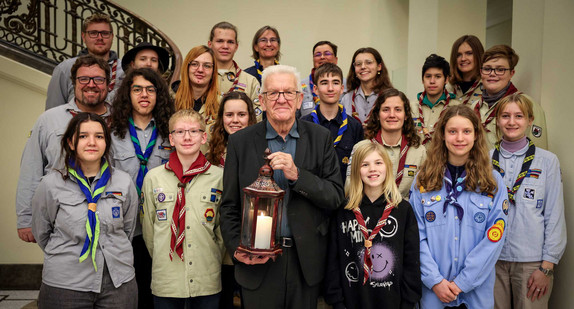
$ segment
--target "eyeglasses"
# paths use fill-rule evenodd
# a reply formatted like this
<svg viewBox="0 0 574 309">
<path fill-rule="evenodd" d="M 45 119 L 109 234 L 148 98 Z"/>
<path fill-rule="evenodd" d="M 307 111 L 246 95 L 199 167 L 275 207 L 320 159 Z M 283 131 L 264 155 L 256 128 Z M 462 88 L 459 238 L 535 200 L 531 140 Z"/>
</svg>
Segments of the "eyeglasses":
<svg viewBox="0 0 574 309">
<path fill-rule="evenodd" d="M 482 67 L 480 70 L 482 74 L 486 75 L 490 75 L 492 71 L 493 72 L 494 72 L 496 76 L 500 76 L 504 75 L 506 71 L 510 71 L 512 69 L 506 68 L 502 68 L 498 67 L 496 68 L 486 67 Z"/>
<path fill-rule="evenodd" d="M 359 68 L 363 66 L 363 63 L 365 66 L 369 66 L 376 62 L 375 61 L 367 59 L 368 60 L 354 62 L 353 64 L 355 68 Z"/>
<path fill-rule="evenodd" d="M 158 89 L 154 86 L 148 86 L 144 87 L 136 85 L 135 85 L 131 87 L 131 92 L 136 95 L 141 95 L 144 90 L 145 89 L 148 95 L 152 95 L 156 94 L 157 90 Z"/>
<path fill-rule="evenodd" d="M 95 85 L 101 85 L 105 83 L 106 82 L 106 78 L 105 77 L 95 76 L 97 77 L 80 76 L 75 79 L 81 84 L 89 84 L 92 79 Z"/>
<path fill-rule="evenodd" d="M 257 41 L 258 43 L 262 43 L 266 44 L 270 43 L 272 44 L 274 43 L 278 43 L 279 41 L 279 39 L 277 38 L 269 38 L 271 39 L 263 38 L 259 38 Z"/>
<path fill-rule="evenodd" d="M 113 33 L 112 31 L 99 31 L 93 30 L 91 31 L 86 31 L 86 32 L 90 38 L 97 38 L 100 34 L 104 40 L 110 38 Z"/>
<path fill-rule="evenodd" d="M 314 53 L 313 57 L 319 58 L 323 56 L 324 57 L 330 57 L 335 55 L 333 53 L 329 51 L 324 51 L 326 52 L 318 52 Z"/>
<path fill-rule="evenodd" d="M 214 68 L 214 64 L 212 63 L 202 63 L 194 61 L 193 61 L 188 65 L 195 70 L 196 70 L 201 66 L 206 70 L 211 70 Z"/>
<path fill-rule="evenodd" d="M 200 129 L 199 130 L 193 129 L 189 129 L 191 130 L 174 130 L 170 132 L 173 135 L 177 137 L 184 137 L 186 133 L 190 133 L 188 134 L 192 137 L 196 137 L 205 131 Z"/>
<path fill-rule="evenodd" d="M 267 99 L 272 100 L 274 101 L 279 99 L 280 95 L 282 94 L 286 100 L 294 100 L 299 92 L 300 91 L 285 91 L 283 92 L 274 91 L 270 92 L 262 92 L 263 95 L 265 95 Z"/>
</svg>

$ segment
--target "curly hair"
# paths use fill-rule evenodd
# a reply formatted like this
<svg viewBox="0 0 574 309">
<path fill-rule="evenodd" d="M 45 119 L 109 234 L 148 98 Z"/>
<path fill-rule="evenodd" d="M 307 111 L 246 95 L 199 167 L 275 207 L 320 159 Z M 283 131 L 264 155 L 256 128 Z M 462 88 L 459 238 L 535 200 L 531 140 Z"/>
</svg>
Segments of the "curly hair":
<svg viewBox="0 0 574 309">
<path fill-rule="evenodd" d="M 190 63 L 204 53 L 210 53 L 213 65 L 212 74 L 206 93 L 203 95 L 205 98 L 205 113 L 204 118 L 208 119 L 208 118 L 216 115 L 218 108 L 218 98 L 219 88 L 218 83 L 219 79 L 217 75 L 218 71 L 217 63 L 212 49 L 204 45 L 193 47 L 187 54 L 182 66 L 181 73 L 181 82 L 175 96 L 175 102 L 176 110 L 187 109 L 193 109 L 194 105 L 194 97 L 193 88 L 190 80 L 189 69 Z"/>
<path fill-rule="evenodd" d="M 244 92 L 232 91 L 223 96 L 220 104 L 216 121 L 212 127 L 211 140 L 209 144 L 209 150 L 206 156 L 207 160 L 211 162 L 214 165 L 220 165 L 220 160 L 226 149 L 229 137 L 229 133 L 224 128 L 223 120 L 224 116 L 223 117 L 226 102 L 230 100 L 241 100 L 246 103 L 249 117 L 248 122 L 248 126 L 254 125 L 257 121 L 252 101 Z"/>
<path fill-rule="evenodd" d="M 478 117 L 474 111 L 469 107 L 465 105 L 459 105 L 455 106 L 448 106 L 436 125 L 436 130 L 427 153 L 427 159 L 422 165 L 420 171 L 417 176 L 416 186 L 427 191 L 436 191 L 442 188 L 444 175 L 449 153 L 445 143 L 445 132 L 448 121 L 455 116 L 460 116 L 466 118 L 471 122 L 474 129 L 475 140 L 465 164 L 465 169 L 467 173 L 466 182 L 466 191 L 477 191 L 494 194 L 497 190 L 497 184 L 494 178 L 492 166 L 488 151 L 486 138 L 486 134 Z"/>
<path fill-rule="evenodd" d="M 358 78 L 356 74 L 354 64 L 356 57 L 360 54 L 364 53 L 368 53 L 372 54 L 376 61 L 377 65 L 381 64 L 381 70 L 376 74 L 375 81 L 373 91 L 377 94 L 388 88 L 392 88 L 393 86 L 390 80 L 388 71 L 380 53 L 376 49 L 370 47 L 360 48 L 354 53 L 347 78 L 347 88 L 349 92 L 356 89 L 360 86 L 361 82 Z"/>
<path fill-rule="evenodd" d="M 451 64 L 450 71 L 451 69 L 450 83 L 457 84 L 463 81 L 462 72 L 459 71 L 458 66 L 458 50 L 463 43 L 467 43 L 472 49 L 474 62 L 473 75 L 474 80 L 480 80 L 480 69 L 482 65 L 482 58 L 484 53 L 484 49 L 482 44 L 476 36 L 472 35 L 464 35 L 456 40 L 451 48 L 450 63 Z"/>
<path fill-rule="evenodd" d="M 115 96 L 112 106 L 111 119 L 111 129 L 114 134 L 121 139 L 125 138 L 127 131 L 128 133 L 129 123 L 128 119 L 132 116 L 133 108 L 131 98 L 131 87 L 136 76 L 140 76 L 153 84 L 156 89 L 156 102 L 152 113 L 159 135 L 166 141 L 169 137 L 169 130 L 168 125 L 169 119 L 175 111 L 173 99 L 171 98 L 167 84 L 160 74 L 149 68 L 138 68 L 140 69 L 129 70 Z"/>
<path fill-rule="evenodd" d="M 409 147 L 419 147 L 421 142 L 420 137 L 417 135 L 411 111 L 410 102 L 404 93 L 394 88 L 390 88 L 385 90 L 378 96 L 367 120 L 365 131 L 365 138 L 370 139 L 375 138 L 377 134 L 382 128 L 380 120 L 380 111 L 381 107 L 388 98 L 398 96 L 403 103 L 405 117 L 402 129 L 402 134 L 406 137 Z"/>
</svg>

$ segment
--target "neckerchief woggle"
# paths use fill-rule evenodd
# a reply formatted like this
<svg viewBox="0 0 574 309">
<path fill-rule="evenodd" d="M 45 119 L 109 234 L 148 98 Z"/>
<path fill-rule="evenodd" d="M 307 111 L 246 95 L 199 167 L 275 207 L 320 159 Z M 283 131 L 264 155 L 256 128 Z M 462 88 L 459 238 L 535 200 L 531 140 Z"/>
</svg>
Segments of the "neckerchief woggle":
<svg viewBox="0 0 574 309">
<path fill-rule="evenodd" d="M 242 71 L 234 60 L 233 59 L 233 63 L 235 71 L 234 77 L 234 81 L 231 87 L 228 91 L 229 92 L 231 92 L 238 89 L 241 91 L 245 92 L 246 89 L 242 89 L 238 84 L 239 79 L 238 79 Z M 226 73 L 229 74 L 230 72 Z"/>
<path fill-rule="evenodd" d="M 178 186 L 177 198 L 173 212 L 171 226 L 172 236 L 171 234 L 170 250 L 169 254 L 170 260 L 173 260 L 174 250 L 183 262 L 184 259 L 183 250 L 183 242 L 185 238 L 185 219 L 186 209 L 185 189 L 187 184 L 197 175 L 205 172 L 210 168 L 211 164 L 200 151 L 196 160 L 191 165 L 187 171 L 184 171 L 176 151 L 175 151 L 170 154 L 170 159 L 165 165 L 166 169 L 173 172 L 179 181 Z"/>
<path fill-rule="evenodd" d="M 418 108 L 419 112 L 419 122 L 421 123 L 423 135 L 424 135 L 424 139 L 422 143 L 424 145 L 429 142 L 432 138 L 432 134 L 433 134 L 435 130 L 434 126 L 430 131 L 426 126 L 424 120 L 423 111 L 422 109 L 424 97 L 426 96 L 426 91 L 425 91 L 420 95 L 419 100 L 419 104 Z M 443 109 L 440 114 L 439 117 L 441 117 L 445 111 L 450 102 L 450 95 L 446 89 L 445 88 L 443 93 L 446 97 L 445 103 Z"/>
<path fill-rule="evenodd" d="M 387 218 L 388 218 L 393 208 L 393 204 L 388 202 L 384 209 L 383 213 L 381 217 L 378 221 L 375 227 L 369 236 L 367 227 L 359 207 L 353 210 L 353 211 L 365 240 L 364 243 L 365 250 L 364 254 L 363 273 L 364 273 L 363 280 L 363 286 L 366 283 L 370 273 L 372 272 L 372 267 L 371 252 L 372 242 L 381 229 L 386 225 Z"/>
<path fill-rule="evenodd" d="M 142 153 L 141 147 L 132 117 L 129 117 L 129 131 L 136 155 L 140 162 L 140 168 L 139 168 L 136 180 L 136 188 L 139 196 L 141 196 L 141 190 L 143 183 L 144 176 L 147 174 L 148 170 L 147 164 L 157 140 L 158 131 L 155 122 L 153 125 L 151 137 L 149 142 L 146 147 L 145 152 Z"/>
<path fill-rule="evenodd" d="M 262 71 L 264 70 L 263 66 L 259 63 L 260 59 L 258 59 L 254 61 L 256 69 L 257 69 L 258 76 L 258 80 L 261 80 L 262 75 Z M 278 65 L 279 63 L 275 58 L 274 63 L 274 65 Z"/>
<path fill-rule="evenodd" d="M 447 194 L 443 207 L 443 215 L 446 211 L 448 204 L 455 206 L 457 212 L 458 218 L 462 221 L 464 210 L 457 200 L 464 190 L 465 190 L 466 168 L 462 173 L 456 180 L 455 184 L 453 186 L 452 180 L 452 176 L 448 167 L 445 167 L 445 172 L 444 177 L 445 187 Z"/>
<path fill-rule="evenodd" d="M 495 117 L 497 109 L 497 104 L 495 104 L 490 113 L 482 124 L 482 125 L 486 132 L 491 132 L 487 127 L 487 126 Z M 517 88 L 511 83 L 510 83 L 509 87 L 506 92 L 500 99 L 501 99 L 511 94 L 518 92 Z M 483 102 L 484 102 L 482 98 L 476 104 L 474 108 L 474 110 L 480 120 L 481 118 L 480 107 L 481 107 Z"/>
<path fill-rule="evenodd" d="M 512 188 L 507 187 L 507 190 L 510 202 L 514 205 L 516 205 L 515 199 L 515 195 L 522 183 L 528 172 L 533 160 L 535 156 L 535 147 L 534 142 L 527 137 L 528 143 L 528 148 L 525 155 L 521 168 L 521 170 L 516 179 Z M 495 149 L 493 153 L 492 160 L 493 167 L 497 171 L 503 176 L 505 172 L 501 169 L 500 164 L 500 141 L 495 144 Z"/>
<path fill-rule="evenodd" d="M 334 141 L 334 147 L 336 147 L 341 140 L 344 133 L 347 129 L 348 120 L 347 119 L 346 109 L 344 108 L 342 104 L 338 104 L 342 117 L 342 123 L 339 128 L 338 131 L 337 136 Z M 313 121 L 316 124 L 320 124 L 317 112 L 319 105 L 316 105 L 311 114 Z"/>
<path fill-rule="evenodd" d="M 110 178 L 111 174 L 108 162 L 103 158 L 100 170 L 100 177 L 95 186 L 93 192 L 86 178 L 80 168 L 75 169 L 75 164 L 72 160 L 68 169 L 68 173 L 76 179 L 79 186 L 86 198 L 88 203 L 88 217 L 86 223 L 86 230 L 87 234 L 79 259 L 80 263 L 84 261 L 89 255 L 90 250 L 95 271 L 97 272 L 97 267 L 95 258 L 96 250 L 98 243 L 100 231 L 100 221 L 96 212 L 97 208 L 97 202 L 101 196 L 105 189 L 106 185 Z"/>
<path fill-rule="evenodd" d="M 397 168 L 397 172 L 395 178 L 395 182 L 398 188 L 402 180 L 404 172 L 404 169 L 406 161 L 406 156 L 409 148 L 407 138 L 403 135 L 402 134 L 400 148 L 399 162 Z M 379 130 L 374 140 L 371 141 L 376 142 L 384 146 L 384 144 L 382 138 L 382 130 Z"/>
</svg>

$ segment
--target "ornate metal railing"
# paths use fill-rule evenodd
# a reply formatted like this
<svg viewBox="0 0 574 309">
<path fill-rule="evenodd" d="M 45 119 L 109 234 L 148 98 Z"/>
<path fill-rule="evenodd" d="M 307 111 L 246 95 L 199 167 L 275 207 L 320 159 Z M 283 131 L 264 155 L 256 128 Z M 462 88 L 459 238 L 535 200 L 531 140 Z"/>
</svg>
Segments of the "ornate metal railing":
<svg viewBox="0 0 574 309">
<path fill-rule="evenodd" d="M 180 52 L 174 42 L 158 29 L 142 18 L 120 6 L 109 1 L 95 0 L 0 0 L 0 54 L 50 74 L 58 63 L 66 59 L 76 56 L 82 48 L 81 29 L 82 21 L 87 17 L 97 12 L 109 15 L 112 20 L 112 27 L 115 39 L 111 49 L 119 53 L 120 57 L 137 44 L 145 41 L 163 47 L 170 52 L 170 64 L 166 72 L 167 81 L 177 80 L 182 61 Z"/>
</svg>

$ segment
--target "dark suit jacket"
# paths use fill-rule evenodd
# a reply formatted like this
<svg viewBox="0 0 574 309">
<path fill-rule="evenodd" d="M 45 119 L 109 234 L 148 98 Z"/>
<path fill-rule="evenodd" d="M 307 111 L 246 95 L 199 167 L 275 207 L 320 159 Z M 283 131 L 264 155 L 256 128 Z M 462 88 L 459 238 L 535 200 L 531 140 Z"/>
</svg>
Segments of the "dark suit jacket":
<svg viewBox="0 0 574 309">
<path fill-rule="evenodd" d="M 336 153 L 328 130 L 316 124 L 297 120 L 300 137 L 297 142 L 294 164 L 299 168 L 299 178 L 291 188 L 290 201 L 285 201 L 290 228 L 292 232 L 303 274 L 307 283 L 312 286 L 321 282 L 324 276 L 329 226 L 329 218 L 333 210 L 340 206 L 344 198 L 343 190 Z M 257 178 L 259 169 L 264 163 L 263 154 L 267 147 L 266 132 L 266 122 L 264 121 L 246 128 L 230 136 L 227 151 L 224 174 L 224 186 L 222 202 L 220 208 L 222 233 L 227 250 L 232 256 L 240 243 L 243 188 L 249 185 Z M 258 288 L 267 271 L 270 261 L 262 265 L 248 265 L 236 262 L 235 272 L 237 283 L 249 289 Z"/>
</svg>

